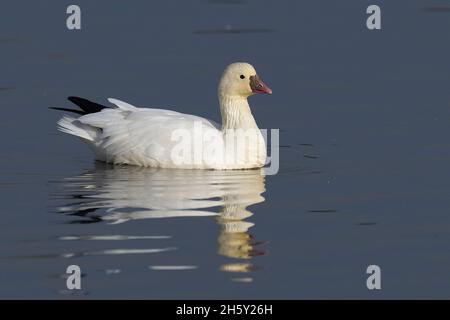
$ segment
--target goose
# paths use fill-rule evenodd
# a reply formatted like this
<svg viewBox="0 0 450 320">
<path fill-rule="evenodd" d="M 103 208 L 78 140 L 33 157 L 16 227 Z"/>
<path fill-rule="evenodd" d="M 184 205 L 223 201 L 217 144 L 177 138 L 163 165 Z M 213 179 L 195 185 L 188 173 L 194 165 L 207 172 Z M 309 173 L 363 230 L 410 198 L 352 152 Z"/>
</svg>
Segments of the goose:
<svg viewBox="0 0 450 320">
<path fill-rule="evenodd" d="M 109 98 L 108 101 L 116 107 L 109 107 L 78 97 L 68 97 L 69 101 L 77 105 L 81 110 L 58 107 L 51 108 L 74 113 L 79 117 L 65 115 L 58 122 L 58 130 L 77 137 L 87 143 L 94 153 L 96 160 L 118 165 L 123 164 L 147 167 L 179 169 L 202 169 L 225 170 L 261 168 L 266 164 L 266 147 L 264 138 L 252 114 L 247 98 L 256 93 L 272 94 L 272 90 L 263 82 L 251 64 L 237 61 L 227 66 L 221 77 L 218 88 L 218 96 L 222 121 L 220 125 L 211 120 L 196 116 L 163 109 L 137 107 L 117 99 Z"/>
</svg>

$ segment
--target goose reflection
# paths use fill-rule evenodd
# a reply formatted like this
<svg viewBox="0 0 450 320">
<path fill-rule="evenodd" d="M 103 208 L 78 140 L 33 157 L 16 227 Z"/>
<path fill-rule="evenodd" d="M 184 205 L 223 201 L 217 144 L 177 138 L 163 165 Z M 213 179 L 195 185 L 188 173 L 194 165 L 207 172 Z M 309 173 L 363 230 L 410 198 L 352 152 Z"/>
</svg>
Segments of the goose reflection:
<svg viewBox="0 0 450 320">
<path fill-rule="evenodd" d="M 104 221 L 111 224 L 121 224 L 131 220 L 146 219 L 186 217 L 201 217 L 210 216 L 215 218 L 220 227 L 218 238 L 218 254 L 229 258 L 240 259 L 235 263 L 229 263 L 221 266 L 220 270 L 226 272 L 248 272 L 256 269 L 248 260 L 255 256 L 265 254 L 264 249 L 256 249 L 262 242 L 255 241 L 249 230 L 255 224 L 246 220 L 254 214 L 246 208 L 252 205 L 264 201 L 265 184 L 264 169 L 252 170 L 219 171 L 191 170 L 170 170 L 123 166 L 113 166 L 97 163 L 95 169 L 76 177 L 63 179 L 61 191 L 63 199 L 71 199 L 71 202 L 58 208 L 59 212 L 84 218 L 71 223 L 83 223 Z M 234 279 L 243 282 L 246 279 Z"/>
</svg>

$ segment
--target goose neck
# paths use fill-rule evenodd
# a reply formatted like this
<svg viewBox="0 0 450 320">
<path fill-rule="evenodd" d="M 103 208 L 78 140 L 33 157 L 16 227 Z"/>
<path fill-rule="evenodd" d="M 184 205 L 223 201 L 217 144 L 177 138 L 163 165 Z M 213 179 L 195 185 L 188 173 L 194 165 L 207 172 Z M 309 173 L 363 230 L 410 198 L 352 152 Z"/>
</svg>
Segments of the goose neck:
<svg viewBox="0 0 450 320">
<path fill-rule="evenodd" d="M 258 128 L 252 114 L 248 103 L 247 98 L 230 96 L 219 97 L 220 103 L 220 107 L 222 119 L 222 130 L 227 129 L 239 129 Z"/>
</svg>

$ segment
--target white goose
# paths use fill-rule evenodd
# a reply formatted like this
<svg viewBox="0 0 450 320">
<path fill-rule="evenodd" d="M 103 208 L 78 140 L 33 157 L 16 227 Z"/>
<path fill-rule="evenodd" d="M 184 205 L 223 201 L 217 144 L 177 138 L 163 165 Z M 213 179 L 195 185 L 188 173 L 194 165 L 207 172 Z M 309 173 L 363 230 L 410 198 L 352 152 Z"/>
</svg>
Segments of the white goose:
<svg viewBox="0 0 450 320">
<path fill-rule="evenodd" d="M 107 100 L 117 107 L 109 108 L 81 98 L 69 97 L 69 99 L 80 107 L 83 111 L 64 108 L 52 108 L 59 110 L 69 111 L 82 115 L 77 118 L 64 116 L 58 123 L 60 131 L 74 135 L 88 143 L 99 160 L 115 164 L 126 164 L 151 167 L 188 169 L 245 169 L 263 167 L 266 161 L 266 148 L 264 139 L 252 115 L 247 98 L 255 93 L 272 93 L 271 89 L 261 81 L 251 64 L 238 62 L 230 65 L 226 68 L 220 81 L 218 92 L 222 121 L 221 126 L 208 119 L 163 109 L 139 108 L 119 100 L 111 98 Z"/>
</svg>

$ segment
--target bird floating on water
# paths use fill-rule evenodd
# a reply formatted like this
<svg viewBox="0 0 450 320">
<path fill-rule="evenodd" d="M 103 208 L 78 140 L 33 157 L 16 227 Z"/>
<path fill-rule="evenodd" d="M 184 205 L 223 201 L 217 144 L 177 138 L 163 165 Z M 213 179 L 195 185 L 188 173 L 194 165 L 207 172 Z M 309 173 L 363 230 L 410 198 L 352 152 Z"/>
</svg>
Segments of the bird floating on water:
<svg viewBox="0 0 450 320">
<path fill-rule="evenodd" d="M 247 63 L 238 62 L 228 65 L 221 78 L 218 89 L 218 95 L 222 121 L 221 125 L 205 118 L 163 109 L 137 107 L 116 99 L 107 99 L 116 107 L 109 107 L 78 97 L 68 97 L 69 100 L 79 106 L 81 110 L 53 107 L 54 109 L 76 113 L 80 117 L 64 116 L 58 123 L 58 130 L 79 137 L 90 146 L 98 160 L 114 164 L 126 164 L 150 167 L 192 169 L 214 169 L 219 170 L 260 168 L 266 164 L 266 147 L 264 138 L 256 123 L 248 103 L 248 97 L 256 93 L 272 94 L 272 90 L 258 76 L 253 66 Z"/>
</svg>

